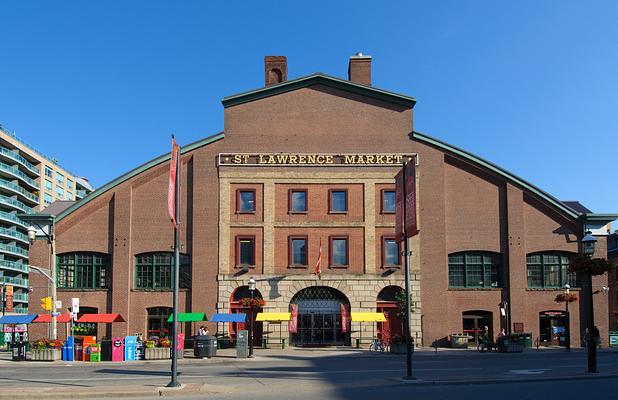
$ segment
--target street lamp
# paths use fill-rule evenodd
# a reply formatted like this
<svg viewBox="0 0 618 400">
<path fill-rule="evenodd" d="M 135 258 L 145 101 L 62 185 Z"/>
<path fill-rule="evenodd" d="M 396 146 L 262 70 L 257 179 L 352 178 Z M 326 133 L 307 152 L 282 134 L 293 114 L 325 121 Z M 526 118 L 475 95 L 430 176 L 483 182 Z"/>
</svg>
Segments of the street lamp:
<svg viewBox="0 0 618 400">
<path fill-rule="evenodd" d="M 595 332 L 594 325 L 594 311 L 593 302 L 592 279 L 592 272 L 590 269 L 587 274 L 588 282 L 587 292 L 589 300 L 588 304 L 589 308 L 588 315 L 589 313 L 587 341 L 588 368 L 587 372 L 592 373 L 597 373 L 596 337 L 593 337 Z M 595 251 L 595 247 L 597 240 L 591 233 L 590 231 L 586 231 L 585 235 L 581 241 L 583 254 L 590 259 Z"/>
<path fill-rule="evenodd" d="M 248 288 L 250 292 L 251 299 L 250 306 L 251 313 L 250 314 L 250 318 L 249 323 L 250 321 L 249 340 L 249 358 L 253 358 L 253 318 L 254 320 L 253 311 L 253 307 L 254 291 L 256 287 L 256 282 L 252 276 L 248 281 Z"/>
<path fill-rule="evenodd" d="M 565 340 L 565 348 L 567 352 L 570 352 L 570 323 L 569 304 L 570 286 L 567 282 L 564 286 L 566 297 L 565 295 L 566 302 L 565 300 L 566 314 L 566 319 Z"/>
</svg>

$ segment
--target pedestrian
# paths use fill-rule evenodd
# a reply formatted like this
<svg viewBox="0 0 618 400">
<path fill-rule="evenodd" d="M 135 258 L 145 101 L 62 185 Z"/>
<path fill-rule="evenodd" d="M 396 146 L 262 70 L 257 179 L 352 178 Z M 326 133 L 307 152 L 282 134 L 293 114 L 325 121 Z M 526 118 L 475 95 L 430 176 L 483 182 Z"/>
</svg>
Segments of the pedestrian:
<svg viewBox="0 0 618 400">
<path fill-rule="evenodd" d="M 504 328 L 503 327 L 499 333 L 498 337 L 502 337 L 506 336 L 506 333 Z"/>
<path fill-rule="evenodd" d="M 210 334 L 209 333 L 209 332 L 204 326 L 200 326 L 199 330 L 198 331 L 198 335 L 202 336 Z"/>
</svg>

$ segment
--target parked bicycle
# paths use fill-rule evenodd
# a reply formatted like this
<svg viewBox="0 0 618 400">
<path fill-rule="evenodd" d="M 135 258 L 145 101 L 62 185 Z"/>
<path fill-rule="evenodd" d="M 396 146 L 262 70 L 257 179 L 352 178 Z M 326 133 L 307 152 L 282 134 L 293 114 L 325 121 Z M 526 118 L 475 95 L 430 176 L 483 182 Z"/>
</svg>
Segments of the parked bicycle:
<svg viewBox="0 0 618 400">
<path fill-rule="evenodd" d="M 373 352 L 384 352 L 389 350 L 388 345 L 381 340 L 376 338 L 377 339 L 373 339 L 369 347 L 369 350 Z"/>
</svg>

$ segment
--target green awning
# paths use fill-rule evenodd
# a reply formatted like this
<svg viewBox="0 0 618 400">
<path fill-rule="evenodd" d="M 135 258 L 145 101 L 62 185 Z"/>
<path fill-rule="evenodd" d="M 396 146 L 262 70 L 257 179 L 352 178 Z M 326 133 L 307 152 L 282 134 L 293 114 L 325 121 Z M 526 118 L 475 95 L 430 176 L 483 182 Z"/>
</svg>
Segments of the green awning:
<svg viewBox="0 0 618 400">
<path fill-rule="evenodd" d="M 178 313 L 178 322 L 189 322 L 206 321 L 208 320 L 205 314 L 206 313 Z M 168 318 L 167 322 L 173 322 L 173 314 Z"/>
</svg>

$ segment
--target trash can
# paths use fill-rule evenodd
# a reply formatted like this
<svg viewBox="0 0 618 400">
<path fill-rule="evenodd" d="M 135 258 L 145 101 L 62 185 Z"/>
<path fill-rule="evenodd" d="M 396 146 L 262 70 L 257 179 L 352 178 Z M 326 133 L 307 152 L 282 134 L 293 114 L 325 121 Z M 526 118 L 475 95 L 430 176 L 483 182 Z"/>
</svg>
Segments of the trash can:
<svg viewBox="0 0 618 400">
<path fill-rule="evenodd" d="M 215 336 L 203 335 L 199 335 L 195 337 L 194 348 L 194 356 L 200 358 L 210 358 L 215 356 L 217 348 L 217 342 Z"/>
<path fill-rule="evenodd" d="M 12 361 L 25 361 L 26 359 L 26 343 L 24 342 L 19 342 L 15 341 L 10 343 L 12 355 Z"/>
<path fill-rule="evenodd" d="M 467 334 L 459 334 L 453 333 L 451 336 L 451 340 L 450 344 L 451 348 L 468 348 L 469 338 Z"/>
<path fill-rule="evenodd" d="M 101 360 L 101 346 L 98 344 L 91 344 L 89 346 L 90 362 L 100 362 Z"/>
<path fill-rule="evenodd" d="M 610 331 L 609 333 L 608 346 L 611 347 L 618 347 L 618 331 Z"/>
</svg>

